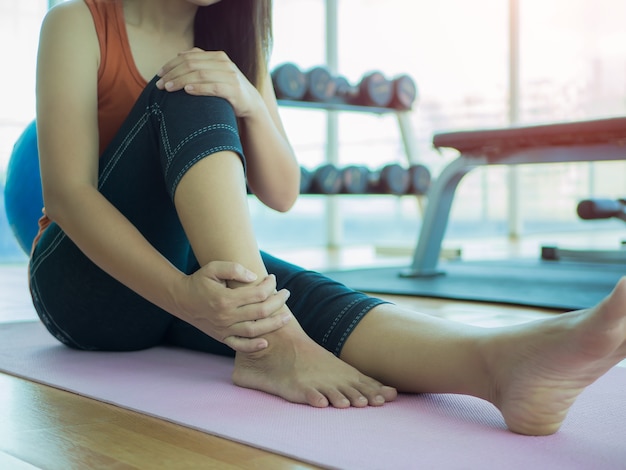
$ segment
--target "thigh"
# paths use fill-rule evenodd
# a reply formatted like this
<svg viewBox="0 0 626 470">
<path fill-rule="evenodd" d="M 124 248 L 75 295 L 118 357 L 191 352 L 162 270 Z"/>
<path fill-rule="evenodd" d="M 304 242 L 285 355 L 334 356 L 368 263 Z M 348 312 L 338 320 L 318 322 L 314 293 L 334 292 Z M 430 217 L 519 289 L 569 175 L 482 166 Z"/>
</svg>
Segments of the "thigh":
<svg viewBox="0 0 626 470">
<path fill-rule="evenodd" d="M 173 317 L 139 296 L 104 272 L 88 259 L 57 225 L 52 223 L 42 235 L 30 259 L 30 283 L 34 305 L 43 322 L 58 339 L 69 346 L 84 349 L 125 350 L 141 349 L 159 344 Z M 165 186 L 160 162 L 158 124 L 154 124 L 153 112 L 148 104 L 151 99 L 148 88 L 138 100 L 117 134 L 100 158 L 98 189 L 144 236 L 149 242 L 176 266 L 184 269 L 189 251 L 189 245 Z"/>
<path fill-rule="evenodd" d="M 29 268 L 30 274 L 30 287 L 34 306 L 42 322 L 55 337 L 64 344 L 77 349 L 122 351 L 135 350 L 151 347 L 159 343 L 171 321 L 171 316 L 136 294 L 104 272 L 87 258 L 56 224 L 52 224 L 44 233 L 33 254 Z"/>
</svg>

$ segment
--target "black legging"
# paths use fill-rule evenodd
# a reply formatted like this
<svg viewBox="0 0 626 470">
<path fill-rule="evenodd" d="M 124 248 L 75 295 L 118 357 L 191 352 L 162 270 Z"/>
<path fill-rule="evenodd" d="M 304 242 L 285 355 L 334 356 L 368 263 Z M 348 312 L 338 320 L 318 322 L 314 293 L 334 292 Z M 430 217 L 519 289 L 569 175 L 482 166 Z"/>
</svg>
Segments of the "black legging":
<svg viewBox="0 0 626 470">
<path fill-rule="evenodd" d="M 236 151 L 245 163 L 233 109 L 227 101 L 220 98 L 191 96 L 182 91 L 172 93 L 156 89 L 156 77 L 146 87 L 116 136 L 100 158 L 99 190 L 145 237 L 161 253 L 178 268 L 188 274 L 199 269 L 174 207 L 173 196 L 179 181 L 193 164 L 212 153 L 224 150 Z M 147 301 L 108 275 L 88 259 L 56 224 L 52 223 L 42 235 L 30 260 L 30 284 L 34 305 L 43 323 L 58 340 L 71 347 L 80 349 L 125 351 L 143 349 L 162 343 L 227 355 L 235 354 L 230 348 Z M 291 293 L 288 305 L 308 335 L 338 356 L 347 337 L 364 315 L 382 301 L 351 290 L 317 273 L 304 270 L 262 252 L 267 271 L 277 276 L 278 289 L 287 288 Z"/>
</svg>

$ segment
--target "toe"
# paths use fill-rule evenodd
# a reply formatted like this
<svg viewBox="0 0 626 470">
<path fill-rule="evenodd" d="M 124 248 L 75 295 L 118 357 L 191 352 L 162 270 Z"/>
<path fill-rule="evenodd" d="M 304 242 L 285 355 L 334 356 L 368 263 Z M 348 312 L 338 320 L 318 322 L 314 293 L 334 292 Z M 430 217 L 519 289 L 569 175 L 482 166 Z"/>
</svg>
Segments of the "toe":
<svg viewBox="0 0 626 470">
<path fill-rule="evenodd" d="M 342 390 L 343 395 L 350 401 L 351 406 L 360 408 L 361 407 L 365 407 L 368 405 L 369 401 L 359 390 L 353 387 L 347 387 Z"/>
<path fill-rule="evenodd" d="M 316 389 L 310 388 L 305 391 L 305 402 L 310 405 L 315 407 L 322 408 L 328 407 L 330 403 L 328 398 L 322 393 Z M 348 404 L 349 407 L 349 401 Z"/>
<path fill-rule="evenodd" d="M 324 390 L 324 394 L 332 406 L 336 408 L 347 408 L 351 406 L 351 400 L 345 395 L 340 391 L 336 389 L 330 389 L 325 391 Z"/>
<path fill-rule="evenodd" d="M 398 394 L 396 389 L 392 387 L 388 386 L 383 386 L 381 390 L 381 394 L 386 402 L 390 402 L 395 400 L 396 399 Z"/>
<path fill-rule="evenodd" d="M 395 400 L 397 393 L 395 389 L 391 387 L 385 386 L 378 382 L 372 379 L 360 384 L 358 388 L 365 397 L 370 406 L 380 406 L 387 402 Z"/>
</svg>

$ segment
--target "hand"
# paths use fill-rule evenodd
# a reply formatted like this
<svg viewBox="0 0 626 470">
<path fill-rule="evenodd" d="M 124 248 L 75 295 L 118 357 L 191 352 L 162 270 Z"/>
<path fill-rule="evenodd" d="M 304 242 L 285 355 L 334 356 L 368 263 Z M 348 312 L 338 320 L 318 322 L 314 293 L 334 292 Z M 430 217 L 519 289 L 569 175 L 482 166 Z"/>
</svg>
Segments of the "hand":
<svg viewBox="0 0 626 470">
<path fill-rule="evenodd" d="M 198 48 L 194 48 L 189 51 L 179 53 L 177 57 L 166 63 L 157 74 L 160 78 L 155 85 L 160 89 L 164 89 L 168 91 L 177 91 L 183 89 L 191 95 L 218 96 L 228 100 L 233 107 L 238 117 L 246 117 L 251 115 L 262 100 L 261 96 L 256 89 L 223 51 L 205 51 Z"/>
<path fill-rule="evenodd" d="M 178 312 L 181 318 L 212 337 L 224 343 L 236 351 L 249 353 L 261 350 L 268 346 L 268 342 L 260 336 L 270 333 L 284 326 L 292 317 L 288 310 L 283 308 L 290 293 L 286 289 L 276 292 L 276 281 L 274 275 L 268 275 L 259 285 L 246 285 L 232 289 L 227 286 L 227 281 L 235 281 L 248 284 L 256 280 L 256 275 L 236 263 L 215 261 L 202 267 L 194 273 L 185 277 L 177 296 Z"/>
</svg>

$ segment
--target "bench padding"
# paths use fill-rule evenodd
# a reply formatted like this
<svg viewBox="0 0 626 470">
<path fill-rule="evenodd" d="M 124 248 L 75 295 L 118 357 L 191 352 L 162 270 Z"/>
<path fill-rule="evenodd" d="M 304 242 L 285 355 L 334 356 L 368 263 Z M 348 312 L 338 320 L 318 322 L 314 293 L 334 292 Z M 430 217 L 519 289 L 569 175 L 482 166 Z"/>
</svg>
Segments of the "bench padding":
<svg viewBox="0 0 626 470">
<path fill-rule="evenodd" d="M 536 147 L 583 145 L 603 143 L 620 143 L 626 147 L 626 117 L 555 124 L 480 130 L 465 131 L 435 134 L 433 138 L 433 145 L 437 148 L 453 148 L 466 155 L 485 155 L 495 159 L 499 156 L 503 156 L 511 152 Z M 594 160 L 593 155 L 589 154 L 589 161 Z"/>
</svg>

